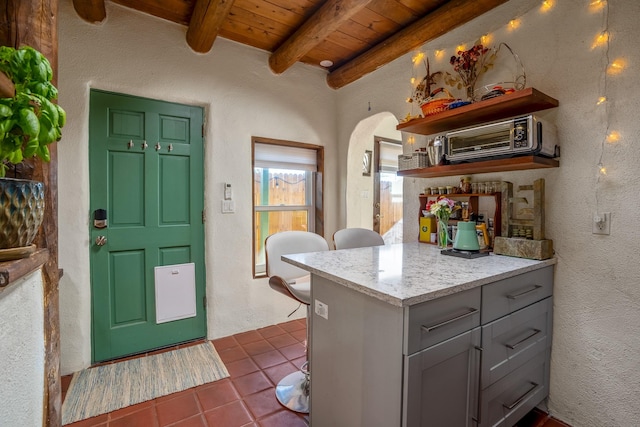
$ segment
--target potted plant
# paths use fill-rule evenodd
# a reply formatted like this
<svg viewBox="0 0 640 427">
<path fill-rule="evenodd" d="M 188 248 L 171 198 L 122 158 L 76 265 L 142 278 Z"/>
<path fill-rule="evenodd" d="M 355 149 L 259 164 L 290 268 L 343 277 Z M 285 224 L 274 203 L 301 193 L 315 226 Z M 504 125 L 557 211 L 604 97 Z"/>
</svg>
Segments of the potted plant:
<svg viewBox="0 0 640 427">
<path fill-rule="evenodd" d="M 2 46 L 0 50 L 0 72 L 6 76 L 13 86 L 12 90 L 4 91 L 0 98 L 0 250 L 30 247 L 44 216 L 44 185 L 39 182 L 5 178 L 9 165 L 15 165 L 35 156 L 46 162 L 51 161 L 48 145 L 61 139 L 61 128 L 65 125 L 66 115 L 63 109 L 51 101 L 57 99 L 58 91 L 51 82 L 52 70 L 49 62 L 39 51 L 27 46 L 17 48 Z"/>
</svg>

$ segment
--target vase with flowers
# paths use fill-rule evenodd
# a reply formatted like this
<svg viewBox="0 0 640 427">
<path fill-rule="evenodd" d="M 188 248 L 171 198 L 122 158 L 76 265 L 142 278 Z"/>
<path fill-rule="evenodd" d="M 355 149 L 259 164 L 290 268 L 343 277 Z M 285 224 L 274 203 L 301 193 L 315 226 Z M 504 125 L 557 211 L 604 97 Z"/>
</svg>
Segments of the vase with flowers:
<svg viewBox="0 0 640 427">
<path fill-rule="evenodd" d="M 451 56 L 450 62 L 456 74 L 453 75 L 447 72 L 444 77 L 444 80 L 447 85 L 460 89 L 464 88 L 466 91 L 467 101 L 474 101 L 474 94 L 476 82 L 481 75 L 492 67 L 496 56 L 494 50 L 484 46 L 477 42 L 474 46 L 467 50 L 458 50 L 457 55 Z"/>
<path fill-rule="evenodd" d="M 447 229 L 448 225 L 448 221 L 452 213 L 459 208 L 453 200 L 445 197 L 440 197 L 436 200 L 431 200 L 428 202 L 426 207 L 428 211 L 436 217 L 437 221 L 437 244 L 439 249 L 446 249 L 448 244 L 448 233 Z"/>
</svg>

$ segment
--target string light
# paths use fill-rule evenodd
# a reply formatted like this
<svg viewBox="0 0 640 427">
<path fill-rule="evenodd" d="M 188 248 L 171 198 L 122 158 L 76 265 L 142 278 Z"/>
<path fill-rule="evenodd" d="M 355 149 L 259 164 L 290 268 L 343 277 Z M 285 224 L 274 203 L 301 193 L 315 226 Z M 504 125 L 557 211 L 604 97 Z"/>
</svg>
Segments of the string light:
<svg viewBox="0 0 640 427">
<path fill-rule="evenodd" d="M 607 101 L 607 98 L 604 96 L 600 96 L 602 97 L 599 97 L 597 102 L 596 105 L 601 105 Z"/>
<path fill-rule="evenodd" d="M 460 44 L 456 47 L 456 51 L 458 52 L 465 51 L 466 49 L 466 45 L 464 44 Z"/>
<path fill-rule="evenodd" d="M 438 49 L 434 50 L 434 56 L 435 58 L 439 58 L 444 54 L 444 50 L 442 49 Z"/>
<path fill-rule="evenodd" d="M 521 23 L 521 19 L 517 18 L 510 20 L 509 23 L 509 28 L 512 30 L 518 29 L 520 27 Z"/>
<path fill-rule="evenodd" d="M 607 69 L 607 74 L 612 75 L 616 75 L 621 73 L 625 68 L 625 61 L 622 59 L 617 59 L 610 63 L 610 64 Z"/>
<path fill-rule="evenodd" d="M 610 143 L 614 143 L 619 141 L 621 137 L 619 133 L 616 131 L 612 131 L 608 133 L 606 137 L 606 141 Z"/>
<path fill-rule="evenodd" d="M 542 2 L 541 9 L 541 10 L 543 13 L 548 11 L 552 9 L 554 5 L 554 1 L 552 0 L 545 0 Z"/>
<path fill-rule="evenodd" d="M 425 55 L 423 52 L 420 52 L 413 56 L 412 61 L 414 64 L 415 65 L 420 64 L 422 61 Z"/>
<path fill-rule="evenodd" d="M 591 12 L 596 12 L 604 8 L 606 1 L 604 0 L 592 0 L 589 6 L 591 10 Z"/>
<path fill-rule="evenodd" d="M 490 34 L 485 34 L 480 37 L 481 44 L 482 42 L 483 46 L 486 46 L 490 44 L 492 40 L 492 35 Z"/>
<path fill-rule="evenodd" d="M 605 46 L 607 46 L 609 41 L 609 33 L 606 31 L 604 31 L 597 35 L 592 44 L 592 50 L 598 47 Z"/>
</svg>

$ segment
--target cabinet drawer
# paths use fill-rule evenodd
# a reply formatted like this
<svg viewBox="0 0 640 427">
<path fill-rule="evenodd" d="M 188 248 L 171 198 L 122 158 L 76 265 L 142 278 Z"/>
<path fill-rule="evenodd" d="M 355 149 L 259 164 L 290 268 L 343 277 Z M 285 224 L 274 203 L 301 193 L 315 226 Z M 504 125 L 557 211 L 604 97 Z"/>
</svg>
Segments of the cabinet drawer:
<svg viewBox="0 0 640 427">
<path fill-rule="evenodd" d="M 485 390 L 481 392 L 481 401 L 478 427 L 509 427 L 513 425 L 542 401 L 548 394 L 549 362 L 549 350 L 541 352 L 526 365 L 506 376 Z"/>
<path fill-rule="evenodd" d="M 482 324 L 488 323 L 499 318 L 529 305 L 551 295 L 553 286 L 553 265 L 542 269 L 536 270 L 496 282 L 482 287 Z"/>
<path fill-rule="evenodd" d="M 404 354 L 409 355 L 479 326 L 480 318 L 481 288 L 476 288 L 427 302 L 408 308 L 405 322 L 408 326 L 405 342 Z"/>
<path fill-rule="evenodd" d="M 486 388 L 501 378 L 518 368 L 538 354 L 551 346 L 552 316 L 552 296 L 541 301 L 488 324 L 482 327 L 482 345 L 483 351 L 481 388 Z"/>
</svg>

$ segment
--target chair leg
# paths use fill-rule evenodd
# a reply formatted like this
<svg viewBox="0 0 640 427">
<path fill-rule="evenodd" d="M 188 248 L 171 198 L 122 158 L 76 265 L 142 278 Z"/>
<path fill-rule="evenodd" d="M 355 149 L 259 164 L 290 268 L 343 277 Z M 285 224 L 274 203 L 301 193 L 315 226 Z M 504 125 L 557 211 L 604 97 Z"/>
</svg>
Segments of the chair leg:
<svg viewBox="0 0 640 427">
<path fill-rule="evenodd" d="M 277 400 L 284 406 L 293 411 L 306 414 L 309 413 L 310 372 L 308 369 L 309 364 L 308 357 L 308 348 L 310 341 L 309 321 L 310 313 L 309 305 L 307 308 L 307 336 L 306 351 L 307 359 L 299 371 L 295 372 L 284 377 L 277 385 L 275 391 Z"/>
</svg>

